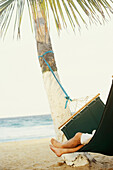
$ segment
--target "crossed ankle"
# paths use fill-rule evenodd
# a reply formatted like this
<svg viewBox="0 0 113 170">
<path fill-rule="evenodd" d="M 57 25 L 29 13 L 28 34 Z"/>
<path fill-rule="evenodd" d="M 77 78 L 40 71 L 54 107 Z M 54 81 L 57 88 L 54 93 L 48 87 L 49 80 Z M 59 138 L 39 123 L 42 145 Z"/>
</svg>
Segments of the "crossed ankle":
<svg viewBox="0 0 113 170">
<path fill-rule="evenodd" d="M 53 137 L 51 140 L 51 144 L 55 147 L 60 148 L 62 148 L 62 144 L 55 139 Z"/>
</svg>

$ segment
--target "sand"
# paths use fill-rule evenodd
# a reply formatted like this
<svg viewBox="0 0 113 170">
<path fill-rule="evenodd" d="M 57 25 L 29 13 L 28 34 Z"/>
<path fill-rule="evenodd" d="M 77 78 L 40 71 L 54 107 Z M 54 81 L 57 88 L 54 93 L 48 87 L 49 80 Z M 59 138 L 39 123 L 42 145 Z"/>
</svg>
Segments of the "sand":
<svg viewBox="0 0 113 170">
<path fill-rule="evenodd" d="M 93 162 L 88 165 L 81 167 L 76 167 L 78 168 L 71 167 L 65 164 L 61 157 L 60 158 L 55 155 L 49 148 L 50 139 L 41 139 L 37 140 L 33 140 L 21 141 L 14 142 L 0 143 L 0 170 L 47 170 L 45 169 L 54 170 L 52 169 L 57 170 L 70 170 L 72 169 L 77 170 L 75 169 L 82 170 L 94 169 L 96 170 L 103 169 L 107 169 L 112 170 L 113 168 L 113 157 L 111 157 L 99 154 L 94 154 L 94 158 L 96 159 L 96 163 L 93 163 Z"/>
</svg>

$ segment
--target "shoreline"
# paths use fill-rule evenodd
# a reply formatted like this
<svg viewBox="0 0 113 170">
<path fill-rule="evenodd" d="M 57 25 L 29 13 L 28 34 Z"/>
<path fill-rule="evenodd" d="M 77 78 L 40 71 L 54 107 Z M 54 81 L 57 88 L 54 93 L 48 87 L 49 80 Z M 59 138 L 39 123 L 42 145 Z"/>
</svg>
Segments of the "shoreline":
<svg viewBox="0 0 113 170">
<path fill-rule="evenodd" d="M 65 164 L 62 158 L 57 157 L 49 148 L 50 138 L 45 138 L 41 139 L 34 139 L 30 140 L 16 141 L 4 142 L 0 143 L 0 170 L 47 170 L 45 169 L 52 170 L 65 170 L 77 169 L 80 170 L 87 170 L 92 169 L 90 170 L 105 169 L 113 169 L 113 156 L 107 156 L 99 154 L 93 154 L 94 158 L 96 159 L 96 163 L 93 163 L 93 162 L 89 165 L 88 165 L 81 167 L 71 167 Z"/>
<path fill-rule="evenodd" d="M 13 142 L 11 143 L 20 142 L 25 142 L 32 141 L 30 142 L 34 141 L 38 141 L 43 140 L 41 141 L 45 140 L 49 140 L 53 137 L 55 138 L 55 136 L 53 136 L 51 137 L 47 137 L 47 138 L 45 137 L 41 138 L 36 138 L 38 139 L 34 138 L 29 139 L 31 138 L 27 139 L 20 139 L 16 140 L 12 141 L 14 140 L 8 141 L 0 141 L 0 144 L 10 143 Z"/>
</svg>

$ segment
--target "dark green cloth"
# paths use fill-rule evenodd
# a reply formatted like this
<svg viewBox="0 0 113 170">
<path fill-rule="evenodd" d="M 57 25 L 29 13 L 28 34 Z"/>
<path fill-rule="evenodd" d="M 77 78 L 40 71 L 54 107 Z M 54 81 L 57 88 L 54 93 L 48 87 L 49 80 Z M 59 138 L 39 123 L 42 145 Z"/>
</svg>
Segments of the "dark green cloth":
<svg viewBox="0 0 113 170">
<path fill-rule="evenodd" d="M 112 84 L 107 101 L 105 107 L 100 123 L 98 128 L 95 134 L 89 143 L 79 150 L 78 152 L 93 152 L 100 153 L 111 156 L 112 155 L 113 157 L 113 81 Z"/>
<path fill-rule="evenodd" d="M 68 139 L 72 138 L 77 132 L 90 133 L 92 133 L 93 130 L 98 128 L 100 122 L 104 109 L 105 106 L 101 99 L 99 97 L 97 98 L 93 101 L 84 109 L 79 113 L 68 123 L 61 129 L 64 133 L 67 138 Z"/>
</svg>

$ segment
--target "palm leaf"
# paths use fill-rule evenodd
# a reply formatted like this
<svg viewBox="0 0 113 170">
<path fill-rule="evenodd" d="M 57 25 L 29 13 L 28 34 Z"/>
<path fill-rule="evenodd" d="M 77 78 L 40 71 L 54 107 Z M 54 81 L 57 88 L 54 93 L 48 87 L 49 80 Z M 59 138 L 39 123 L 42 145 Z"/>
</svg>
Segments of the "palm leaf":
<svg viewBox="0 0 113 170">
<path fill-rule="evenodd" d="M 45 25 L 46 31 L 49 26 L 50 19 L 49 16 L 50 9 L 52 13 L 58 33 L 60 29 L 61 29 L 62 23 L 64 27 L 67 27 L 67 17 L 69 21 L 73 30 L 75 30 L 75 25 L 79 25 L 77 26 L 80 27 L 81 20 L 87 26 L 85 16 L 87 16 L 90 20 L 90 22 L 100 22 L 101 24 L 102 19 L 105 21 L 107 15 L 110 16 L 110 13 L 113 13 L 113 9 L 112 7 L 113 1 L 111 0 L 59 0 L 27 0 L 27 4 L 29 12 L 29 16 L 32 27 L 32 13 L 33 13 L 35 17 L 33 19 L 38 27 L 40 27 L 40 20 L 38 16 L 38 11 L 37 6 L 39 6 L 41 12 L 43 17 L 45 20 Z M 1 36 L 5 36 L 9 26 L 13 15 L 15 15 L 14 25 L 13 27 L 15 32 L 17 28 L 18 36 L 20 36 L 20 31 L 22 18 L 24 10 L 25 2 L 25 0 L 0 0 L 0 34 Z M 17 12 L 12 12 L 15 10 Z M 41 33 L 41 29 L 40 31 L 40 35 Z"/>
</svg>

